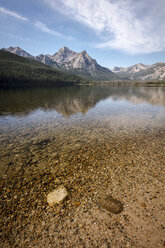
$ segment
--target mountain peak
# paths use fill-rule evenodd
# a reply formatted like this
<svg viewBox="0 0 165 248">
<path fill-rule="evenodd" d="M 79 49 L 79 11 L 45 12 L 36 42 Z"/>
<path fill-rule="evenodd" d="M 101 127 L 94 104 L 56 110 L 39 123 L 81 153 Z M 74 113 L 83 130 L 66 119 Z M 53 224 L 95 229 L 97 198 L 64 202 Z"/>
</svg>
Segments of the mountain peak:
<svg viewBox="0 0 165 248">
<path fill-rule="evenodd" d="M 76 53 L 67 47 L 65 46 L 61 48 L 60 48 L 58 52 L 55 54 L 60 53 Z"/>
<path fill-rule="evenodd" d="M 84 54 L 87 54 L 86 50 L 84 50 L 80 53 Z"/>
<path fill-rule="evenodd" d="M 60 49 L 59 50 L 59 51 L 52 56 L 51 57 L 54 61 L 60 64 L 67 62 L 68 62 L 73 59 L 73 58 L 77 53 L 71 50 L 67 47 L 63 46 L 65 47 L 63 47 Z"/>
<path fill-rule="evenodd" d="M 144 64 L 142 63 L 138 63 L 137 66 L 144 66 Z"/>
<path fill-rule="evenodd" d="M 78 53 L 71 50 L 67 47 L 65 46 L 60 49 L 59 50 L 58 52 L 51 56 L 49 56 L 52 60 L 52 61 L 57 63 L 59 67 L 72 73 L 74 72 L 75 74 L 90 78 L 92 78 L 100 80 L 105 79 L 103 80 L 108 80 L 113 77 L 113 73 L 107 68 L 101 67 L 96 61 L 96 60 L 91 58 L 88 54 L 86 50 L 84 50 Z"/>
<path fill-rule="evenodd" d="M 67 47 L 65 46 L 60 49 L 58 50 L 61 51 L 59 50 L 64 51 L 69 51 L 71 50 Z"/>
<path fill-rule="evenodd" d="M 4 50 L 6 50 L 7 51 L 18 55 L 21 56 L 29 58 L 34 58 L 34 56 L 33 56 L 22 49 L 23 48 L 17 47 L 10 47 Z"/>
<path fill-rule="evenodd" d="M 9 51 L 24 51 L 25 52 L 23 49 L 17 46 L 18 47 L 10 47 L 5 50 Z"/>
<path fill-rule="evenodd" d="M 139 64 L 136 64 L 131 67 L 130 66 L 131 70 L 133 70 L 135 72 L 142 70 L 145 70 L 149 67 L 141 63 L 137 63 Z"/>
<path fill-rule="evenodd" d="M 18 47 L 14 47 L 19 50 L 24 50 L 22 49 L 21 48 L 17 46 Z"/>
</svg>

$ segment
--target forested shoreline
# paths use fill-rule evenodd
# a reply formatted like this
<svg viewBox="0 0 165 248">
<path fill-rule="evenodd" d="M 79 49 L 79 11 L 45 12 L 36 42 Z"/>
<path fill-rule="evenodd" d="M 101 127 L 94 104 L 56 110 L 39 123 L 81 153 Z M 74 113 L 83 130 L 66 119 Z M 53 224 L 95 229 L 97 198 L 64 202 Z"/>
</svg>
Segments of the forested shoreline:
<svg viewBox="0 0 165 248">
<path fill-rule="evenodd" d="M 1 50 L 0 51 L 0 89 L 19 88 L 44 87 L 44 86 L 49 87 L 63 85 L 70 85 L 74 84 L 79 83 L 83 81 L 80 77 L 62 72 L 56 69 L 54 69 L 37 61 L 33 59 L 25 58 L 8 52 Z"/>
</svg>

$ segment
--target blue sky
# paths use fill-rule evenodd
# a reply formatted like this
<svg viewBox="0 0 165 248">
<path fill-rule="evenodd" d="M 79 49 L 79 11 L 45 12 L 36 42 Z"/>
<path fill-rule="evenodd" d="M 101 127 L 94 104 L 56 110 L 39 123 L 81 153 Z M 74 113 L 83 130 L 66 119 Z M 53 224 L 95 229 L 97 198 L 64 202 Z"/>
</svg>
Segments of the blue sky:
<svg viewBox="0 0 165 248">
<path fill-rule="evenodd" d="M 33 55 L 44 54 L 53 54 L 58 51 L 61 47 L 66 46 L 77 52 L 86 50 L 91 57 L 96 59 L 99 64 L 111 68 L 114 66 L 122 66 L 126 67 L 137 63 L 152 64 L 158 62 L 165 62 L 165 0 L 73 0 L 0 0 L 0 47 L 18 46 Z"/>
</svg>

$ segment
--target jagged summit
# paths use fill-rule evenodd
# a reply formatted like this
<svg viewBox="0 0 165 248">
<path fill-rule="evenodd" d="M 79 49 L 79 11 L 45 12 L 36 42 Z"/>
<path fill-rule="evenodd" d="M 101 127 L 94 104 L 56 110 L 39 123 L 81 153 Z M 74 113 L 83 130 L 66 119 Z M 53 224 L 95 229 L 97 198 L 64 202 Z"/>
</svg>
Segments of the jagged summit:
<svg viewBox="0 0 165 248">
<path fill-rule="evenodd" d="M 87 54 L 87 52 L 88 51 L 84 50 L 80 53 L 85 54 Z"/>
<path fill-rule="evenodd" d="M 113 75 L 113 73 L 107 68 L 105 68 L 99 65 L 96 61 L 96 60 L 91 58 L 88 54 L 86 50 L 81 51 L 83 52 L 77 53 L 69 49 L 64 47 L 65 48 L 60 49 L 56 54 L 52 56 L 53 61 L 58 62 L 56 63 L 60 64 L 61 68 L 75 74 L 84 76 L 92 79 L 103 80 L 108 80 L 112 79 Z"/>
<path fill-rule="evenodd" d="M 67 47 L 64 46 L 63 48 L 59 49 L 59 51 L 53 55 L 51 56 L 50 54 L 50 57 L 53 61 L 58 63 L 60 64 L 70 61 L 77 53 L 71 50 Z"/>
<path fill-rule="evenodd" d="M 65 46 L 61 48 L 60 47 L 59 51 L 72 51 L 67 47 Z"/>
<path fill-rule="evenodd" d="M 84 50 L 78 53 L 69 49 L 69 48 L 64 46 L 56 53 L 52 55 L 47 55 L 41 57 L 37 56 L 36 59 L 40 59 L 41 62 L 45 63 L 50 65 L 50 60 L 51 62 L 53 67 L 57 67 L 75 74 L 77 75 L 81 75 L 92 79 L 103 80 L 108 80 L 112 78 L 113 74 L 108 68 L 101 67 L 96 61 L 96 60 L 91 58 L 88 54 L 86 50 Z"/>
</svg>

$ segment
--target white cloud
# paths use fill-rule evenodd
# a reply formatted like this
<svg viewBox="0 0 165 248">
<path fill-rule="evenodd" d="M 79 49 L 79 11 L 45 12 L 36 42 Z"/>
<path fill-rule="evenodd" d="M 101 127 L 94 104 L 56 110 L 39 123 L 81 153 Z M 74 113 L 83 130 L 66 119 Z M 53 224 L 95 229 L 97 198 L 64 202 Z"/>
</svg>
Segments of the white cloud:
<svg viewBox="0 0 165 248">
<path fill-rule="evenodd" d="M 1 7 L 0 8 L 0 13 L 2 13 L 13 17 L 18 19 L 22 21 L 27 21 L 29 20 L 25 17 L 13 11 L 11 11 L 5 8 Z"/>
<path fill-rule="evenodd" d="M 36 21 L 34 25 L 36 25 L 34 26 L 43 32 L 48 33 L 48 34 L 57 36 L 61 37 L 63 35 L 61 34 L 60 33 L 53 30 L 49 28 L 43 23 L 39 21 Z"/>
<path fill-rule="evenodd" d="M 145 53 L 157 52 L 165 50 L 165 0 L 138 0 L 140 1 L 132 0 L 75 0 L 43 0 L 55 10 L 57 10 L 63 14 L 87 26 L 96 32 L 102 39 L 102 43 L 98 44 L 97 47 L 121 50 L 132 54 Z"/>
</svg>

